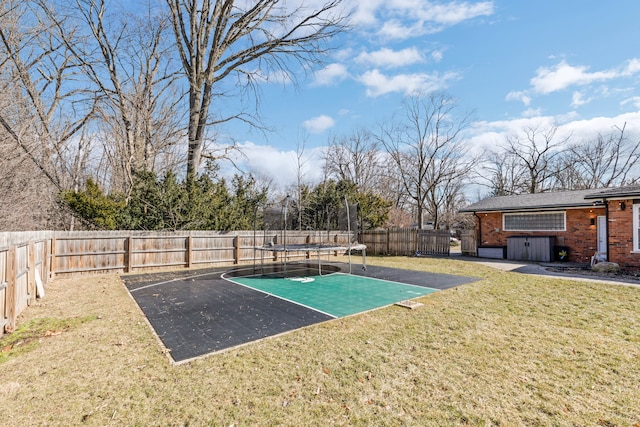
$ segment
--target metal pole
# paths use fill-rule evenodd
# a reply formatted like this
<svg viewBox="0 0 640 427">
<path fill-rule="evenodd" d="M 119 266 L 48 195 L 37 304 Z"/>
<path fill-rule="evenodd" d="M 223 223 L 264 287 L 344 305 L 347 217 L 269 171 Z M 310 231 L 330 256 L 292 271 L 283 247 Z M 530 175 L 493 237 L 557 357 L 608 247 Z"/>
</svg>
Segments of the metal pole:
<svg viewBox="0 0 640 427">
<path fill-rule="evenodd" d="M 283 247 L 284 253 L 283 251 L 284 263 L 284 275 L 286 278 L 287 266 L 287 241 L 286 237 L 287 223 L 287 216 L 288 206 L 290 199 L 290 195 L 287 195 L 285 199 L 284 213 L 284 217 L 283 240 Z"/>
<path fill-rule="evenodd" d="M 348 250 L 349 270 L 349 274 L 353 273 L 352 272 L 351 253 L 351 236 L 350 219 L 349 204 L 347 198 L 345 194 L 344 198 L 346 206 L 347 223 L 348 239 Z"/>
</svg>

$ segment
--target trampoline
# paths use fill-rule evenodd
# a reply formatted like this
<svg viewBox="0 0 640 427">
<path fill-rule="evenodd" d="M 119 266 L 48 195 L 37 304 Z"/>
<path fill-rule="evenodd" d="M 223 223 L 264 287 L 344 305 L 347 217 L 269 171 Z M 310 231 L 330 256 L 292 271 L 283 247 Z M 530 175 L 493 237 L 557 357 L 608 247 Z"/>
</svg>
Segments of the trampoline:
<svg viewBox="0 0 640 427">
<path fill-rule="evenodd" d="M 261 213 L 257 209 L 254 218 L 254 251 L 260 254 L 261 269 L 264 268 L 266 253 L 280 254 L 283 275 L 287 273 L 287 264 L 292 253 L 306 253 L 309 259 L 311 253 L 317 255 L 318 274 L 322 276 L 322 255 L 343 252 L 348 255 L 349 274 L 352 272 L 351 254 L 359 251 L 362 255 L 362 268 L 366 270 L 366 245 L 357 242 L 358 230 L 357 205 L 350 204 L 345 195 L 343 208 L 332 214 L 327 210 L 325 218 L 326 222 L 326 232 L 328 237 L 332 224 L 336 225 L 337 230 L 345 232 L 346 240 L 340 242 L 336 241 L 322 240 L 323 234 L 319 234 L 321 242 L 309 241 L 302 243 L 293 243 L 288 240 L 287 231 L 291 229 L 293 224 L 289 211 L 290 196 L 286 196 L 281 209 L 270 207 L 264 207 Z M 262 244 L 257 244 L 258 223 L 260 218 L 262 225 Z M 281 230 L 278 234 L 269 233 L 272 229 Z M 254 253 L 254 261 L 259 258 Z M 277 242 L 278 237 L 281 243 Z"/>
</svg>

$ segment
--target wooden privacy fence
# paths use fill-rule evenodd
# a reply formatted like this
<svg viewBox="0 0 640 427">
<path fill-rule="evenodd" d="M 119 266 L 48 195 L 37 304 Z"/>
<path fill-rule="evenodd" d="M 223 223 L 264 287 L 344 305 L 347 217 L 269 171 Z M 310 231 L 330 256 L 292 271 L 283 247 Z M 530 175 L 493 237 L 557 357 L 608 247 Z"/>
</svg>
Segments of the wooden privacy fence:
<svg viewBox="0 0 640 427">
<path fill-rule="evenodd" d="M 367 246 L 367 254 L 374 255 L 408 256 L 427 255 L 448 256 L 450 253 L 450 235 L 449 231 L 437 230 L 420 230 L 413 228 L 390 228 L 392 229 L 368 230 L 360 233 L 359 237 L 359 241 Z"/>
<path fill-rule="evenodd" d="M 282 242 L 285 236 L 283 231 L 237 231 L 228 233 L 205 231 L 173 232 L 48 232 L 0 233 L 0 335 L 15 328 L 17 318 L 38 296 L 36 283 L 41 280 L 43 286 L 56 277 L 70 277 L 91 274 L 119 274 L 153 269 L 222 266 L 275 260 L 284 255 L 273 252 L 256 251 L 254 247 L 272 241 L 277 244 Z M 449 255 L 449 232 L 429 231 L 418 231 L 409 227 L 385 230 L 369 230 L 359 234 L 358 241 L 366 245 L 368 255 Z M 286 235 L 287 244 L 322 243 L 346 245 L 350 239 L 349 233 L 336 231 L 324 232 L 287 230 Z M 289 253 L 287 259 L 308 258 L 308 253 Z"/>
</svg>

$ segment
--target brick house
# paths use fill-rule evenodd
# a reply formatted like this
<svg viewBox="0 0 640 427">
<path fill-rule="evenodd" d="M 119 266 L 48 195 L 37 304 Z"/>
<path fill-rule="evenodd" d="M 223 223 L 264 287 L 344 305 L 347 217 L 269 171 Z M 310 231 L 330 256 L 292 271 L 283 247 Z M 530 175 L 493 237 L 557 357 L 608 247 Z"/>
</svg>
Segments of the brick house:
<svg viewBox="0 0 640 427">
<path fill-rule="evenodd" d="M 494 197 L 488 198 L 464 208 L 460 212 L 473 214 L 475 218 L 478 246 L 478 256 L 482 257 L 537 261 L 567 261 L 588 264 L 596 254 L 601 258 L 617 263 L 625 270 L 640 271 L 640 186 L 619 188 L 581 190 Z"/>
</svg>

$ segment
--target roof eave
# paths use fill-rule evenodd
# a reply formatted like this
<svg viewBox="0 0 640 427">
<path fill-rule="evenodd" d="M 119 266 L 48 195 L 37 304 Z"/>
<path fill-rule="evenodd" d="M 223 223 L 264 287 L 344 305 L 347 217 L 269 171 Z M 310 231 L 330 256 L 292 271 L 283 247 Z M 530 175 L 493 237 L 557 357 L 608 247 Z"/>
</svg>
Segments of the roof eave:
<svg viewBox="0 0 640 427">
<path fill-rule="evenodd" d="M 595 205 L 593 202 L 586 203 L 565 205 L 529 206 L 513 207 L 506 207 L 478 209 L 469 209 L 467 208 L 459 210 L 459 212 L 464 213 L 473 213 L 506 212 L 534 211 L 546 211 L 562 209 L 587 208 L 591 208 Z"/>
</svg>

